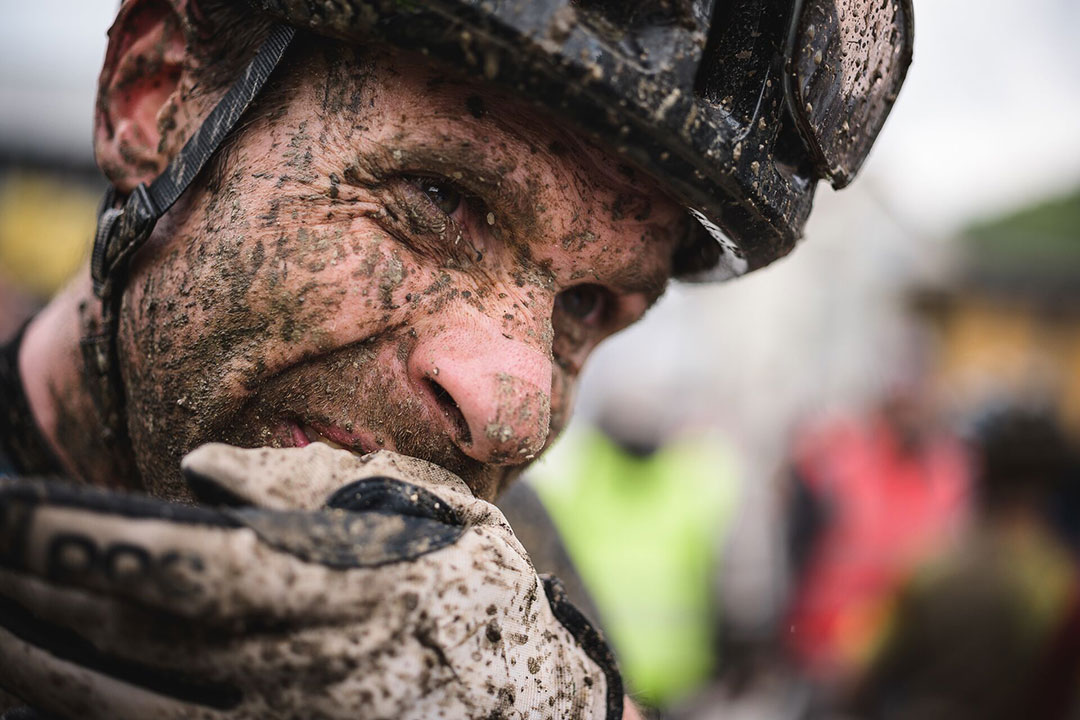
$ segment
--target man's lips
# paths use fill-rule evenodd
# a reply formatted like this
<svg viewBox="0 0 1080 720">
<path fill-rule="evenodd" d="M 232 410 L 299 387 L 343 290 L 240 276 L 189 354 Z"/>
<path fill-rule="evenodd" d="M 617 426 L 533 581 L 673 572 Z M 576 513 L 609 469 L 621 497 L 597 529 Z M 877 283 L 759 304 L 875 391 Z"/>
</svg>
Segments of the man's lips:
<svg viewBox="0 0 1080 720">
<path fill-rule="evenodd" d="M 364 455 L 380 449 L 391 449 L 386 442 L 379 443 L 373 434 L 362 432 L 348 432 L 341 428 L 334 426 L 315 423 L 304 423 L 294 420 L 287 420 L 289 435 L 295 447 L 304 447 L 314 442 L 319 442 L 338 449 L 343 449 L 358 455 Z"/>
</svg>

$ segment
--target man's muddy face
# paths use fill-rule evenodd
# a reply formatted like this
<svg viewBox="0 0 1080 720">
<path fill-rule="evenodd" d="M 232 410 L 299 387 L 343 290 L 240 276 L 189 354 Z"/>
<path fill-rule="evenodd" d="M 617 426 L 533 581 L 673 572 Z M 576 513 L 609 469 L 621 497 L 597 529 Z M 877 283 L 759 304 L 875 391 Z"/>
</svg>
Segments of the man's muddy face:
<svg viewBox="0 0 1080 720">
<path fill-rule="evenodd" d="M 188 497 L 178 473 L 179 457 L 199 444 L 216 439 L 243 446 L 299 446 L 320 440 L 362 453 L 385 448 L 431 460 L 461 475 L 479 496 L 489 500 L 520 468 L 543 450 L 566 420 L 576 377 L 587 355 L 600 340 L 640 317 L 663 290 L 686 215 L 636 172 L 562 132 L 531 107 L 456 80 L 413 57 L 386 53 L 375 57 L 336 47 L 314 53 L 285 78 L 289 99 L 279 111 L 260 114 L 232 144 L 210 179 L 190 192 L 163 222 L 132 273 L 120 334 L 134 451 L 149 491 L 174 498 Z"/>
</svg>

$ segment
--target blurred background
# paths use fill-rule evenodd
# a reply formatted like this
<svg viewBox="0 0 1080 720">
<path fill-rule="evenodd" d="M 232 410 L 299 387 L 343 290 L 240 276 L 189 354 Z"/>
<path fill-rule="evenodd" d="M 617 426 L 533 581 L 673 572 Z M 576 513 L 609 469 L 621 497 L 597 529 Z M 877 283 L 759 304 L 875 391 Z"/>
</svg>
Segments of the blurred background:
<svg viewBox="0 0 1080 720">
<path fill-rule="evenodd" d="M 1080 4 L 1072 0 L 916 0 L 915 60 L 899 100 L 858 180 L 841 194 L 820 186 L 805 240 L 790 257 L 744 279 L 719 287 L 674 287 L 642 323 L 605 344 L 587 366 L 574 423 L 527 479 L 558 527 L 594 613 L 614 644 L 633 695 L 659 718 L 858 718 L 1075 717 L 1080 664 L 1080 609 L 1076 584 L 1077 474 L 1074 447 L 1080 435 L 1080 129 Z M 54 292 L 85 257 L 103 184 L 90 154 L 94 89 L 116 0 L 0 0 L 0 337 L 5 337 Z"/>
</svg>

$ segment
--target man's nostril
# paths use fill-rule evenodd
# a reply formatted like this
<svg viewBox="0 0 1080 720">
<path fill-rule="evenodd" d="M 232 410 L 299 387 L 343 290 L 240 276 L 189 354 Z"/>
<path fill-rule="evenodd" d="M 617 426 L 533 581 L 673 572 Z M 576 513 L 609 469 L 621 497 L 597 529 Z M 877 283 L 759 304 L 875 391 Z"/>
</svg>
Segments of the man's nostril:
<svg viewBox="0 0 1080 720">
<path fill-rule="evenodd" d="M 440 408 L 451 421 L 454 426 L 457 438 L 461 444 L 469 446 L 472 442 L 471 432 L 464 416 L 458 404 L 449 392 L 433 379 L 427 378 L 427 382 Z"/>
<path fill-rule="evenodd" d="M 456 409 L 460 412 L 456 402 L 448 391 L 447 391 L 436 381 L 428 379 L 428 382 L 432 390 L 435 397 L 441 406 L 450 406 Z"/>
</svg>

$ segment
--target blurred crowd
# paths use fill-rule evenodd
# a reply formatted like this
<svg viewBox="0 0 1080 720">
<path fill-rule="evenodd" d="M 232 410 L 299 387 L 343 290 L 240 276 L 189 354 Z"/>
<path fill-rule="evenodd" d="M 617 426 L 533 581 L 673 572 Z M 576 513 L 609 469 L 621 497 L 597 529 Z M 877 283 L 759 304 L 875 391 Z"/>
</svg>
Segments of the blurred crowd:
<svg viewBox="0 0 1080 720">
<path fill-rule="evenodd" d="M 983 408 L 959 433 L 908 393 L 889 396 L 868 412 L 811 420 L 796 432 L 779 486 L 787 544 L 783 611 L 768 633 L 741 628 L 726 613 L 720 587 L 740 581 L 725 562 L 724 537 L 738 511 L 736 470 L 715 439 L 649 436 L 648 414 L 626 414 L 625 403 L 571 440 L 563 458 L 533 480 L 556 523 L 639 702 L 653 709 L 655 717 L 688 720 L 743 718 L 983 719 L 1080 717 L 1080 548 L 1076 540 L 1080 463 L 1075 444 L 1051 411 L 1017 404 Z"/>
</svg>

